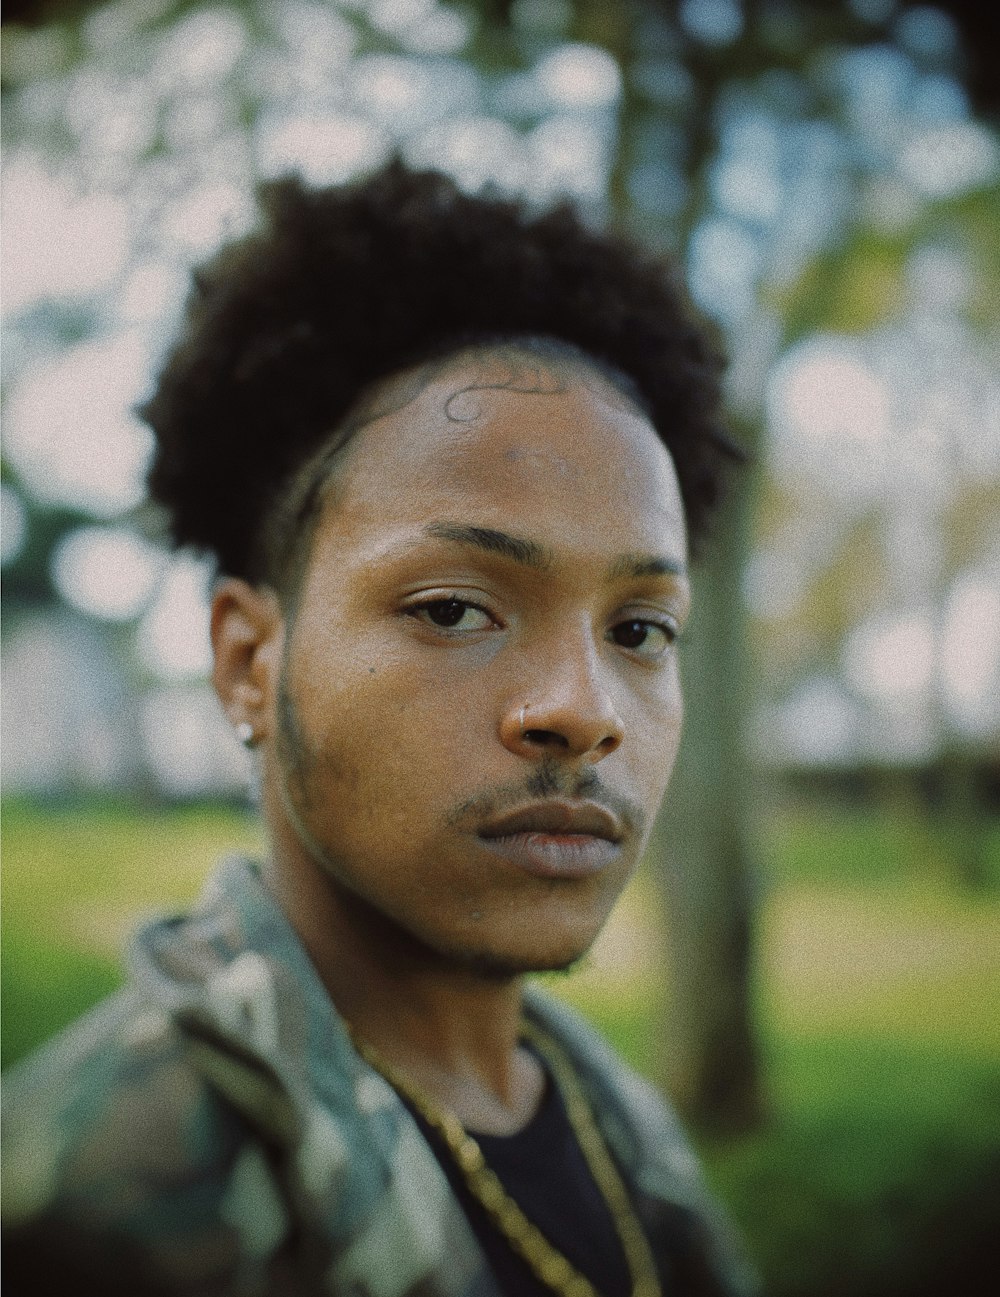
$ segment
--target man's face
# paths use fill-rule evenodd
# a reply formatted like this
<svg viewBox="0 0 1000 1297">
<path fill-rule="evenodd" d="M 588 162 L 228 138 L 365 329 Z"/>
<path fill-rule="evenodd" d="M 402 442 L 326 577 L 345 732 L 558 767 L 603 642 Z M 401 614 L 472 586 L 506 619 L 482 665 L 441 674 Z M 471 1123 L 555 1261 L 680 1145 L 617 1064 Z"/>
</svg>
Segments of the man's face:
<svg viewBox="0 0 1000 1297">
<path fill-rule="evenodd" d="M 596 373 L 584 367 L 481 354 L 457 358 L 412 400 L 362 428 L 350 442 L 330 484 L 288 635 L 269 778 L 283 782 L 284 813 L 298 848 L 318 859 L 334 890 L 440 956 L 500 974 L 566 966 L 588 949 L 639 858 L 671 771 L 680 735 L 682 703 L 674 636 L 687 615 L 685 531 L 679 488 L 669 455 L 646 419 Z"/>
</svg>

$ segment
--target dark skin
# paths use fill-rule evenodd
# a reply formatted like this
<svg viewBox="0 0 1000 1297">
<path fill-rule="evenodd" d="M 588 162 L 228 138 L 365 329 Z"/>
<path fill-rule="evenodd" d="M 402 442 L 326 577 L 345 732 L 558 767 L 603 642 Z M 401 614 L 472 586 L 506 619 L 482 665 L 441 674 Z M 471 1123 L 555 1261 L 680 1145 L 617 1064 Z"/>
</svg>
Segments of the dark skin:
<svg viewBox="0 0 1000 1297">
<path fill-rule="evenodd" d="M 689 607 L 684 509 L 670 456 L 647 419 L 596 371 L 581 363 L 527 360 L 531 382 L 514 377 L 509 356 L 487 352 L 458 355 L 411 398 L 412 375 L 388 381 L 408 398 L 356 432 L 334 469 L 295 600 L 233 578 L 220 582 L 213 601 L 214 684 L 232 723 L 250 722 L 258 740 L 264 814 L 272 848 L 265 877 L 303 941 L 340 1013 L 397 1068 L 473 1130 L 502 1134 L 521 1129 L 537 1108 L 544 1082 L 535 1058 L 518 1044 L 522 975 L 531 970 L 567 967 L 588 950 L 641 856 L 676 755 L 683 710 L 675 641 Z"/>
</svg>

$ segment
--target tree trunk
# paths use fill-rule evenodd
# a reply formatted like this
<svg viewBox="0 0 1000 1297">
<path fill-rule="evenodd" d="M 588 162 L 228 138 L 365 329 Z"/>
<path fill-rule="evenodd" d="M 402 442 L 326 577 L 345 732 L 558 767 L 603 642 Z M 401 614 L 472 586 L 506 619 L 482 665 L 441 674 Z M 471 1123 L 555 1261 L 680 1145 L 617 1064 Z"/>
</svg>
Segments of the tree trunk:
<svg viewBox="0 0 1000 1297">
<path fill-rule="evenodd" d="M 662 1082 L 686 1118 L 702 1128 L 730 1131 L 750 1128 L 762 1115 L 760 1067 L 753 1026 L 752 981 L 753 869 L 750 847 L 751 780 L 745 733 L 747 653 L 740 583 L 751 511 L 748 481 L 723 506 L 711 541 L 694 572 L 694 610 L 681 653 L 686 706 L 684 734 L 677 766 L 651 841 L 650 858 L 666 918 L 668 979 L 658 1056 Z"/>
<path fill-rule="evenodd" d="M 647 862 L 662 900 L 668 933 L 666 998 L 659 1015 L 658 1079 L 688 1121 L 706 1130 L 743 1131 L 756 1123 L 762 1114 L 761 1069 L 754 1028 L 751 984 L 753 896 L 747 813 L 750 775 L 745 743 L 748 693 L 744 685 L 747 653 L 741 579 L 749 541 L 752 492 L 751 472 L 744 470 L 723 504 L 712 535 L 695 567 L 693 615 L 681 654 L 686 707 L 684 735 L 678 763 L 648 850 Z M 599 33 L 624 68 L 618 161 L 611 182 L 612 206 L 620 226 L 681 256 L 704 205 L 707 170 L 715 150 L 714 101 L 726 78 L 726 67 L 711 58 L 694 69 L 696 102 L 679 117 L 636 100 L 628 65 L 644 45 L 634 25 L 653 8 L 639 4 L 618 8 L 619 29 Z M 668 140 L 679 125 L 685 131 L 687 192 L 674 215 L 636 217 L 628 201 L 628 172 L 641 156 L 640 138 Z M 739 430 L 748 451 L 759 436 L 756 427 Z"/>
</svg>

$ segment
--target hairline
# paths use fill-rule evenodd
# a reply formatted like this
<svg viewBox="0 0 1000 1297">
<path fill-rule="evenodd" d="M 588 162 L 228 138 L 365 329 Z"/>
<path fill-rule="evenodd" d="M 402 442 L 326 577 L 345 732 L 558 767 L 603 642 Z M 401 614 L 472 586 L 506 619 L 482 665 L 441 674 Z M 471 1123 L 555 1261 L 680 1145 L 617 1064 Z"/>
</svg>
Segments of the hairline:
<svg viewBox="0 0 1000 1297">
<path fill-rule="evenodd" d="M 602 380 L 605 395 L 610 391 L 647 419 L 650 415 L 637 385 L 625 372 L 571 342 L 553 336 L 528 334 L 468 341 L 372 380 L 361 389 L 351 409 L 277 491 L 274 500 L 265 512 L 254 566 L 262 573 L 259 583 L 275 589 L 287 620 L 293 623 L 319 522 L 337 477 L 337 463 L 361 431 L 375 422 L 401 410 L 418 398 L 434 381 L 468 359 L 498 356 L 511 361 L 529 359 L 541 362 L 561 380 L 590 373 Z M 552 395 L 566 390 L 564 381 L 553 387 L 519 387 L 514 371 L 505 383 L 470 383 L 460 391 L 499 390 Z M 445 404 L 450 405 L 457 392 Z"/>
</svg>

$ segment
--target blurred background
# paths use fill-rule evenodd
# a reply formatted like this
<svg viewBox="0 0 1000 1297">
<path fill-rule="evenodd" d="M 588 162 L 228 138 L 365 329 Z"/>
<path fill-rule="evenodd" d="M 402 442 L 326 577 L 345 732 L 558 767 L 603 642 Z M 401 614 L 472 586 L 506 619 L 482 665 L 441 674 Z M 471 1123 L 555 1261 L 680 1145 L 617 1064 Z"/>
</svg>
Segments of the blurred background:
<svg viewBox="0 0 1000 1297">
<path fill-rule="evenodd" d="M 1000 1216 L 1000 108 L 998 10 L 970 3 L 926 5 L 882 0 L 236 0 L 221 2 L 8 0 L 4 13 L 3 352 L 3 931 L 4 1063 L 10 1063 L 119 982 L 123 939 L 143 911 L 188 901 L 222 850 L 260 847 L 246 762 L 208 688 L 207 566 L 196 554 L 171 555 L 142 491 L 150 436 L 133 414 L 177 325 L 192 266 L 253 224 L 255 182 L 295 169 L 319 185 L 358 177 L 395 153 L 447 171 L 468 191 L 496 188 L 540 205 L 569 196 L 591 220 L 626 230 L 681 259 L 696 303 L 718 328 L 731 358 L 727 392 L 731 423 L 752 459 L 698 574 L 696 617 L 684 652 L 690 715 L 680 767 L 644 871 L 584 967 L 552 988 L 582 1006 L 680 1106 L 773 1294 L 851 1297 L 983 1292 Z"/>
</svg>

